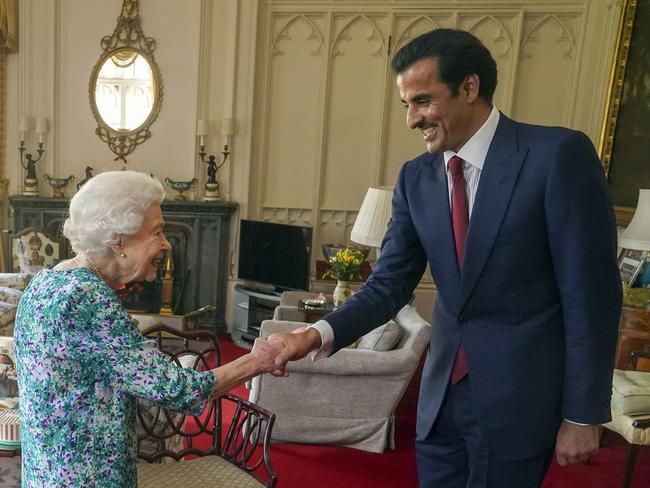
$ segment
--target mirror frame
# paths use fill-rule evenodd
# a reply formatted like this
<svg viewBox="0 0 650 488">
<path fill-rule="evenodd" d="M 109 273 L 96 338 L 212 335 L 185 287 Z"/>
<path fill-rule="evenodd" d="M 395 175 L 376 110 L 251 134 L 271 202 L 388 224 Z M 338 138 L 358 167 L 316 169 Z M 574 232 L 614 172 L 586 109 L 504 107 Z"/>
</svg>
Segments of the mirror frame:
<svg viewBox="0 0 650 488">
<path fill-rule="evenodd" d="M 151 137 L 150 127 L 159 115 L 161 109 L 163 97 L 163 84 L 159 69 L 153 55 L 156 45 L 155 40 L 145 36 L 141 28 L 137 0 L 123 0 L 122 10 L 116 27 L 113 33 L 102 38 L 100 44 L 103 50 L 91 73 L 89 84 L 89 99 L 92 112 L 98 125 L 95 132 L 100 139 L 106 143 L 111 151 L 116 154 L 115 161 L 122 160 L 126 166 L 126 156 L 130 155 L 138 145 L 144 142 Z M 96 83 L 103 64 L 116 53 L 125 50 L 130 50 L 142 56 L 148 63 L 152 71 L 154 90 L 154 99 L 153 106 L 149 115 L 141 125 L 130 131 L 122 131 L 114 129 L 107 124 L 101 116 L 95 100 Z"/>
</svg>

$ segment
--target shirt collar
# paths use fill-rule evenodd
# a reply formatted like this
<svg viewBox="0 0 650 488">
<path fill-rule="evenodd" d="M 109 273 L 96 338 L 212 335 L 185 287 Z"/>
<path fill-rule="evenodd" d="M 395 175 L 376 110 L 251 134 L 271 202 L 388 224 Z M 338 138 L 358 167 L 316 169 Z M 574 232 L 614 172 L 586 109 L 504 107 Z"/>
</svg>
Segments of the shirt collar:
<svg viewBox="0 0 650 488">
<path fill-rule="evenodd" d="M 448 162 L 454 155 L 458 155 L 462 159 L 480 170 L 482 170 L 487 154 L 498 124 L 500 116 L 498 109 L 493 105 L 491 112 L 487 119 L 484 123 L 461 148 L 457 153 L 453 151 L 445 151 L 443 154 L 446 167 L 448 172 Z"/>
</svg>

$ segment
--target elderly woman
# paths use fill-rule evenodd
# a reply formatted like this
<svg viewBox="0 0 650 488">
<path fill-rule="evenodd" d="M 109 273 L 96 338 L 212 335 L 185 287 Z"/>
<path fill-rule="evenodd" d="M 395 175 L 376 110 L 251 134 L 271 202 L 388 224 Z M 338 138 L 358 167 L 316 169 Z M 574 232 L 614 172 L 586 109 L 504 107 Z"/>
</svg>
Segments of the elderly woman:
<svg viewBox="0 0 650 488">
<path fill-rule="evenodd" d="M 170 246 L 163 233 L 164 224 L 160 204 L 165 195 L 161 184 L 147 175 L 130 171 L 103 172 L 89 180 L 72 199 L 63 231 L 77 256 L 36 274 L 23 294 L 16 317 L 14 348 L 19 383 L 24 487 L 132 487 L 136 485 L 135 397 L 142 397 L 188 414 L 199 414 L 209 399 L 258 374 L 273 371 L 278 346 L 259 340 L 252 352 L 233 362 L 210 371 L 200 372 L 180 368 L 152 346 L 140 332 L 113 291 L 122 284 L 137 280 L 155 280 L 159 263 Z"/>
</svg>

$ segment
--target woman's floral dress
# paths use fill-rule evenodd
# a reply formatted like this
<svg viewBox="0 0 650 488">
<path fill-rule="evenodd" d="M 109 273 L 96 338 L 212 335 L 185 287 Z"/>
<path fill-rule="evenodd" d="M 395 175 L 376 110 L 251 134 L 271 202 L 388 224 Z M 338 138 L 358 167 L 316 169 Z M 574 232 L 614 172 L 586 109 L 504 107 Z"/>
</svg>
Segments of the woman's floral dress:
<svg viewBox="0 0 650 488">
<path fill-rule="evenodd" d="M 14 349 L 19 383 L 23 472 L 23 487 L 95 487 L 128 488 L 137 486 L 135 419 L 136 397 L 143 397 L 185 413 L 200 414 L 216 385 L 212 372 L 198 372 L 177 367 L 139 332 L 112 289 L 86 268 L 58 271 L 43 269 L 26 288 L 18 308 L 14 338 Z"/>
</svg>

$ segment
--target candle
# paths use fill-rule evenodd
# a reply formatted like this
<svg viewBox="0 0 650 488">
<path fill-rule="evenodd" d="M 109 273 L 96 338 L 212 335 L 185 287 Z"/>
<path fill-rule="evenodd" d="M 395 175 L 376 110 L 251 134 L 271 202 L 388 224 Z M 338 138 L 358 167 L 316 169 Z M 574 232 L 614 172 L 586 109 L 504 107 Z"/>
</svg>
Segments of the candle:
<svg viewBox="0 0 650 488">
<path fill-rule="evenodd" d="M 43 143 L 44 139 L 44 133 L 45 135 L 48 131 L 48 127 L 47 120 L 44 118 L 37 118 L 36 123 L 35 131 L 39 136 L 39 143 Z"/>
<path fill-rule="evenodd" d="M 223 137 L 223 142 L 225 146 L 229 145 L 230 137 L 233 133 L 233 119 L 227 118 L 223 120 L 221 130 L 221 134 Z"/>
<path fill-rule="evenodd" d="M 30 120 L 28 116 L 24 115 L 22 115 L 19 119 L 18 131 L 20 132 L 21 136 L 21 140 L 25 141 L 25 133 L 29 132 L 30 128 Z"/>
</svg>

